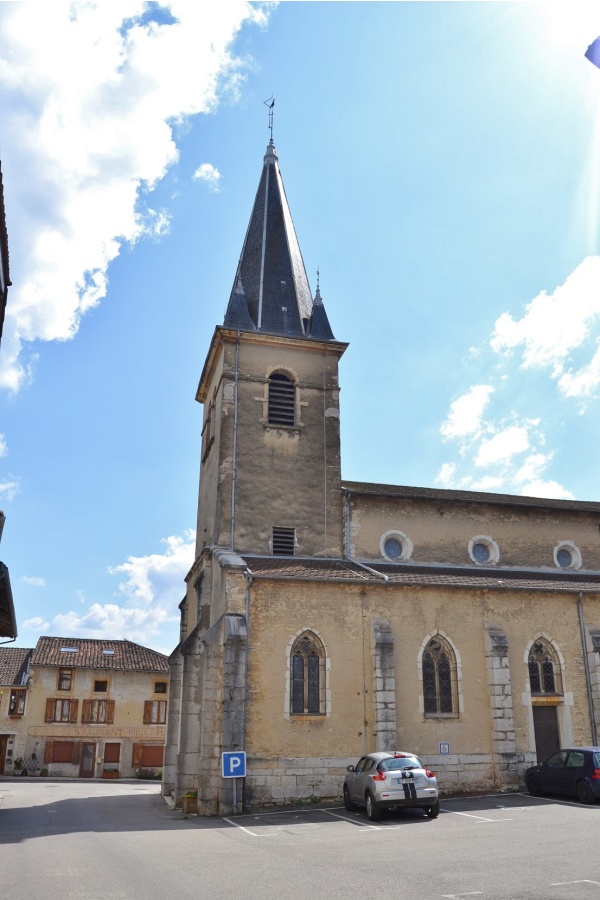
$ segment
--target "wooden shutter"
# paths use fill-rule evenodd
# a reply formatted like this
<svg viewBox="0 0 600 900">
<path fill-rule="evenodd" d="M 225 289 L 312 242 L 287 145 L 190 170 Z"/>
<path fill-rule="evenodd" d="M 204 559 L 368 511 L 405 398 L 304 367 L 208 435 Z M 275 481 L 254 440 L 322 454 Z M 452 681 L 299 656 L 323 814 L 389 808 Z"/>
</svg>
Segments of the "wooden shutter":
<svg viewBox="0 0 600 900">
<path fill-rule="evenodd" d="M 152 724 L 152 715 L 153 701 L 145 701 L 144 706 L 143 724 Z"/>
<path fill-rule="evenodd" d="M 85 698 L 82 702 L 82 709 L 81 724 L 89 724 L 91 721 L 91 717 L 92 701 Z"/>
<path fill-rule="evenodd" d="M 135 768 L 139 768 L 142 763 L 143 744 L 133 744 L 132 765 Z"/>
<path fill-rule="evenodd" d="M 44 764 L 50 764 L 53 760 L 53 753 L 54 739 L 48 739 L 45 744 L 44 755 Z"/>
<path fill-rule="evenodd" d="M 106 700 L 106 724 L 114 724 L 114 716 L 115 700 Z"/>
<path fill-rule="evenodd" d="M 56 699 L 47 699 L 46 703 L 45 718 L 45 722 L 50 722 L 54 721 L 56 708 Z"/>
<path fill-rule="evenodd" d="M 73 741 L 73 745 L 72 764 L 79 764 L 80 760 L 81 748 L 81 741 Z M 74 702 L 77 703 L 77 701 Z"/>
<path fill-rule="evenodd" d="M 76 724 L 78 715 L 78 706 L 79 700 L 71 700 L 69 710 L 69 723 Z"/>
</svg>

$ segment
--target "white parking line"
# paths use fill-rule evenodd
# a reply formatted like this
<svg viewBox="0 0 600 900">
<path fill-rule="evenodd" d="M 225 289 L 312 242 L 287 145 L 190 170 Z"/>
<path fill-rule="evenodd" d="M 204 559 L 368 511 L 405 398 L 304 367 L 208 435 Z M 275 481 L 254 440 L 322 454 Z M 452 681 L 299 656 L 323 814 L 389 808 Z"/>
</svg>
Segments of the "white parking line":
<svg viewBox="0 0 600 900">
<path fill-rule="evenodd" d="M 332 812 L 327 809 L 322 811 L 332 816 L 349 822 L 360 827 L 360 828 L 368 830 L 369 829 L 380 830 L 380 827 L 369 824 L 365 824 L 360 821 Z"/>
<path fill-rule="evenodd" d="M 463 813 L 458 811 L 442 809 L 441 812 L 446 813 L 458 815 L 476 819 L 483 822 L 494 823 L 499 822 L 512 821 L 512 819 L 492 819 L 472 814 Z"/>
<path fill-rule="evenodd" d="M 278 835 L 276 834 L 258 834 L 228 818 L 223 817 L 224 822 L 225 821 L 246 833 L 252 836 L 261 837 L 273 837 Z"/>
<path fill-rule="evenodd" d="M 477 895 L 481 895 L 484 893 L 477 891 L 468 892 L 464 893 L 448 895 L 442 895 L 443 898 L 448 898 L 448 900 L 458 900 L 460 898 Z"/>
<path fill-rule="evenodd" d="M 587 879 L 583 879 L 579 880 L 566 882 L 555 883 L 551 883 L 551 886 L 565 886 L 577 884 L 586 883 L 600 886 L 600 882 Z"/>
</svg>

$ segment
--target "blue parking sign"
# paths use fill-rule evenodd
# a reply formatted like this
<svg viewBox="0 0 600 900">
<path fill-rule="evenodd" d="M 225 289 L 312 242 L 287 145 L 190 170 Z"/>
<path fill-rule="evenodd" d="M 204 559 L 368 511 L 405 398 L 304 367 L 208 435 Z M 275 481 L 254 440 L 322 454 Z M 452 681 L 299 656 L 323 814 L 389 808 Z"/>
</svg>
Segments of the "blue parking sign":
<svg viewBox="0 0 600 900">
<path fill-rule="evenodd" d="M 246 755 L 245 751 L 239 751 L 235 752 L 222 752 L 222 778 L 237 778 L 246 776 Z"/>
</svg>

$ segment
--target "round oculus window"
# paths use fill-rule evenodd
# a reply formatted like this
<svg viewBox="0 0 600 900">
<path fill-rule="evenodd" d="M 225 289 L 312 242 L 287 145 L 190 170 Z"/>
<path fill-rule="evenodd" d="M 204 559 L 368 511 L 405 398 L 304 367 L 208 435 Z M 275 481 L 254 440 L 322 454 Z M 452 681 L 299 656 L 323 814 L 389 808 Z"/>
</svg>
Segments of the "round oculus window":
<svg viewBox="0 0 600 900">
<path fill-rule="evenodd" d="M 489 547 L 487 544 L 480 542 L 473 544 L 472 550 L 472 554 L 476 562 L 480 564 L 483 564 L 489 561 L 490 557 L 490 552 Z"/>
<path fill-rule="evenodd" d="M 384 541 L 384 552 L 387 557 L 391 559 L 399 559 L 402 555 L 402 544 L 397 538 L 389 537 Z"/>
<path fill-rule="evenodd" d="M 572 565 L 573 561 L 573 557 L 569 548 L 562 547 L 557 550 L 556 557 L 558 565 L 563 568 L 568 568 Z"/>
<path fill-rule="evenodd" d="M 582 559 L 580 549 L 571 541 L 565 540 L 556 545 L 553 552 L 554 562 L 556 566 L 565 569 L 579 569 L 582 565 Z"/>
<path fill-rule="evenodd" d="M 499 548 L 496 542 L 488 535 L 476 535 L 469 541 L 468 552 L 471 559 L 476 565 L 494 565 L 499 562 L 500 554 Z"/>
</svg>

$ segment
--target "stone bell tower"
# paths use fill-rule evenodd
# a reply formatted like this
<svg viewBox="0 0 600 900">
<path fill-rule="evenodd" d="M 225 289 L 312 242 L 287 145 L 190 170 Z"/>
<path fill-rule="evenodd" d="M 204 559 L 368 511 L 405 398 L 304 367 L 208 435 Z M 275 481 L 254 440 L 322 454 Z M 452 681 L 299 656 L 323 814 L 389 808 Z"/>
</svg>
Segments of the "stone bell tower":
<svg viewBox="0 0 600 900">
<path fill-rule="evenodd" d="M 313 300 L 286 197 L 273 140 L 266 151 L 261 177 L 223 325 L 216 328 L 195 398 L 204 404 L 197 538 L 197 556 L 208 546 L 228 547 L 239 553 L 333 557 L 342 556 L 343 530 L 341 502 L 338 362 L 347 345 L 335 341 L 319 291 Z"/>
<path fill-rule="evenodd" d="M 231 811 L 236 805 L 231 784 L 220 778 L 219 753 L 245 747 L 247 734 L 250 592 L 249 557 L 342 557 L 343 549 L 338 363 L 347 345 L 335 340 L 319 291 L 312 297 L 282 181 L 277 155 L 272 138 L 265 154 L 261 176 L 223 324 L 214 331 L 195 398 L 204 405 L 195 563 L 186 577 L 187 593 L 181 605 L 181 642 L 170 658 L 170 693 L 163 791 L 177 798 L 186 790 L 198 790 L 203 814 Z"/>
</svg>

